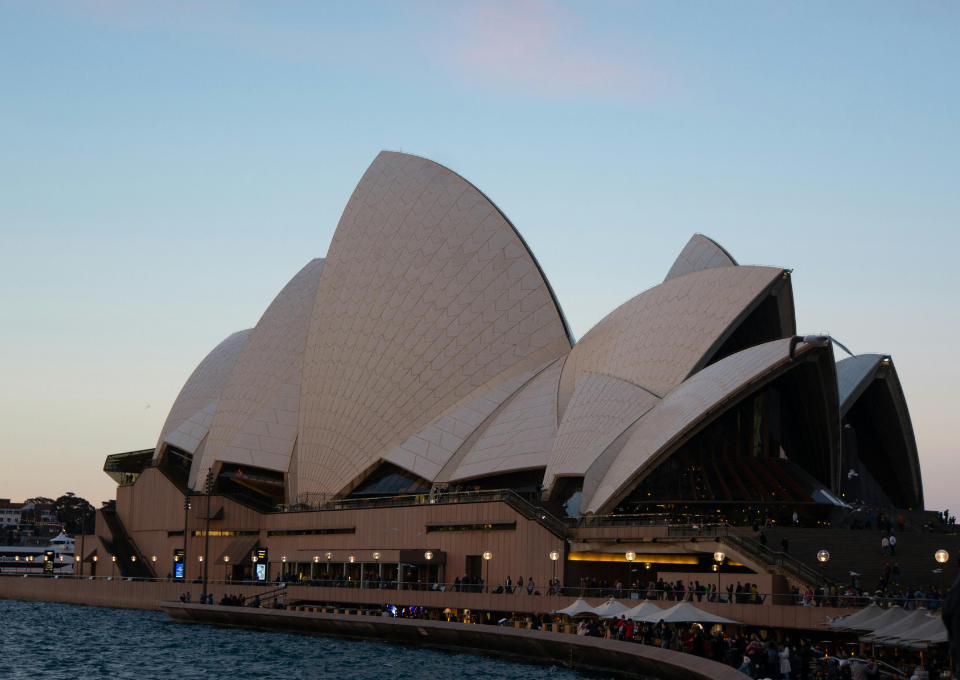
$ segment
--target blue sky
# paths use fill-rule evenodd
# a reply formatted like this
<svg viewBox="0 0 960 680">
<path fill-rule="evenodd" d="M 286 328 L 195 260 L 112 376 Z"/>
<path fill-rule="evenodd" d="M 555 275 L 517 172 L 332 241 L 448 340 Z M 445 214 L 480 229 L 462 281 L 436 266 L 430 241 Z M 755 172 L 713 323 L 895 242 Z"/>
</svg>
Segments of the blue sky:
<svg viewBox="0 0 960 680">
<path fill-rule="evenodd" d="M 951 3 L 418 2 L 404 3 L 258 3 L 88 0 L 75 2 L 0 2 L 0 466 L 0 496 L 16 499 L 74 491 L 97 503 L 113 496 L 112 483 L 99 469 L 108 453 L 151 447 L 180 386 L 205 353 L 231 332 L 252 326 L 280 288 L 311 258 L 324 255 L 346 199 L 380 149 L 399 149 L 444 163 L 483 189 L 515 223 L 542 264 L 578 337 L 618 304 L 659 282 L 692 232 L 704 232 L 721 243 L 741 262 L 792 267 L 800 331 L 829 331 L 856 352 L 892 352 L 909 401 L 920 447 L 928 507 L 955 507 L 959 460 L 958 278 L 952 270 L 960 244 L 960 87 L 960 7 Z"/>
</svg>

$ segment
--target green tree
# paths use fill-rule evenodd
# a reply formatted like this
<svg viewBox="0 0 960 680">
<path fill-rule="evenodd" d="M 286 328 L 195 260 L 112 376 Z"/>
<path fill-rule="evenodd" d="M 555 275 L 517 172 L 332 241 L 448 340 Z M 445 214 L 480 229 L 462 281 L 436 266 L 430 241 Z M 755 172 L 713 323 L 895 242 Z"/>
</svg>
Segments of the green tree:
<svg viewBox="0 0 960 680">
<path fill-rule="evenodd" d="M 21 511 L 21 520 L 38 522 L 42 521 L 42 512 L 37 506 L 32 509 Z M 44 497 L 40 496 L 41 497 L 29 498 L 24 502 L 28 504 L 32 503 L 36 506 L 42 504 L 54 504 L 54 499 Z"/>
<path fill-rule="evenodd" d="M 95 510 L 89 502 L 71 492 L 69 492 L 52 501 L 58 521 L 64 524 L 67 533 L 89 533 L 93 533 L 95 524 Z"/>
</svg>

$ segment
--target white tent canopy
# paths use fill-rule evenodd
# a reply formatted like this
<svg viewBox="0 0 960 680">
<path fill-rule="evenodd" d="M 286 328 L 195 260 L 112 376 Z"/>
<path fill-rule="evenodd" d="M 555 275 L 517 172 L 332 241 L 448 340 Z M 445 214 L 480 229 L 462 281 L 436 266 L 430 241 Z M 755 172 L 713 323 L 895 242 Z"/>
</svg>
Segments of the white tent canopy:
<svg viewBox="0 0 960 680">
<path fill-rule="evenodd" d="M 664 611 L 661 608 L 649 601 L 645 601 L 640 604 L 622 613 L 623 618 L 634 621 L 642 621 L 647 616 L 653 616 L 658 622 Z M 620 618 L 618 615 L 613 618 Z"/>
<path fill-rule="evenodd" d="M 861 637 L 861 640 L 868 642 L 875 642 L 888 639 L 894 639 L 911 632 L 924 625 L 930 621 L 929 610 L 924 608 L 920 608 L 898 622 L 877 630 L 870 634 Z"/>
<path fill-rule="evenodd" d="M 593 608 L 593 612 L 602 618 L 618 617 L 622 614 L 625 614 L 630 608 L 615 599 L 612 596 L 608 601 L 598 606 Z"/>
<path fill-rule="evenodd" d="M 897 638 L 891 641 L 891 643 L 899 646 L 915 646 L 922 647 L 947 641 L 947 632 L 941 617 L 931 617 L 931 620 L 925 624 L 911 631 L 902 634 Z"/>
<path fill-rule="evenodd" d="M 687 602 L 682 602 L 660 613 L 653 612 L 643 617 L 635 617 L 634 620 L 650 623 L 656 623 L 662 619 L 665 623 L 698 623 L 743 625 L 735 621 L 704 612 Z"/>
<path fill-rule="evenodd" d="M 587 614 L 595 614 L 594 608 L 589 605 L 581 596 L 572 604 L 565 608 L 551 612 L 553 614 L 557 614 L 566 615 L 571 617 L 580 616 Z"/>
<path fill-rule="evenodd" d="M 828 626 L 832 628 L 849 629 L 864 629 L 859 626 L 866 623 L 872 619 L 882 615 L 883 611 L 880 607 L 875 604 L 870 605 L 856 613 L 838 620 L 831 621 Z"/>
<path fill-rule="evenodd" d="M 893 606 L 882 614 L 871 619 L 861 625 L 861 629 L 872 631 L 877 634 L 885 628 L 890 627 L 909 617 L 911 615 L 899 606 Z"/>
</svg>

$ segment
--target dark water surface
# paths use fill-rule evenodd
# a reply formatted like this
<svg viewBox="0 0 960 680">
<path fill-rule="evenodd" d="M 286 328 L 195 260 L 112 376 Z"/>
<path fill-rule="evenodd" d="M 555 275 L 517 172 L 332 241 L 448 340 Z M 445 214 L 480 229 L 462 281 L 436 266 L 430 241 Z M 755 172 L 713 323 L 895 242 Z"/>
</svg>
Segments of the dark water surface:
<svg viewBox="0 0 960 680">
<path fill-rule="evenodd" d="M 532 680 L 580 680 L 590 676 L 557 667 L 517 663 L 485 656 L 403 646 L 395 644 L 174 623 L 164 613 L 47 603 L 0 600 L 0 679 L 78 679 L 99 678 L 144 680 L 173 678 L 187 680 L 203 678 L 285 680 L 382 678 L 391 680 L 428 679 L 498 678 Z"/>
</svg>

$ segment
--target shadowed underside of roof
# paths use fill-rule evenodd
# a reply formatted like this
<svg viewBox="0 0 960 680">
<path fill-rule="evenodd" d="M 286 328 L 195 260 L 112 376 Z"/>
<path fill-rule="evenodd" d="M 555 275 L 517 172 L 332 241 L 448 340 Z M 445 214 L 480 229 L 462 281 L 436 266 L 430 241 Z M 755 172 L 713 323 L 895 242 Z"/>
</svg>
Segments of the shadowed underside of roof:
<svg viewBox="0 0 960 680">
<path fill-rule="evenodd" d="M 650 471 L 683 441 L 720 414 L 726 406 L 797 365 L 789 360 L 789 339 L 783 339 L 744 350 L 706 368 L 666 395 L 658 405 L 641 418 L 626 445 L 609 467 L 585 478 L 581 510 L 590 513 L 609 512 L 615 504 L 643 474 Z M 839 434 L 839 419 L 834 423 L 830 423 L 832 446 L 835 450 Z M 837 452 L 831 450 L 830 473 L 833 477 Z M 827 410 L 836 409 L 835 397 L 827 400 L 834 405 Z M 802 346 L 805 355 L 810 353 L 810 346 Z"/>
<path fill-rule="evenodd" d="M 859 452 L 859 459 L 873 471 L 874 476 L 884 480 L 885 491 L 899 507 L 924 508 L 924 498 L 918 449 L 911 417 L 895 365 L 889 355 L 867 354 L 847 358 L 837 363 L 838 384 L 840 401 L 840 414 L 845 423 L 854 425 L 860 440 L 868 446 Z"/>
</svg>

